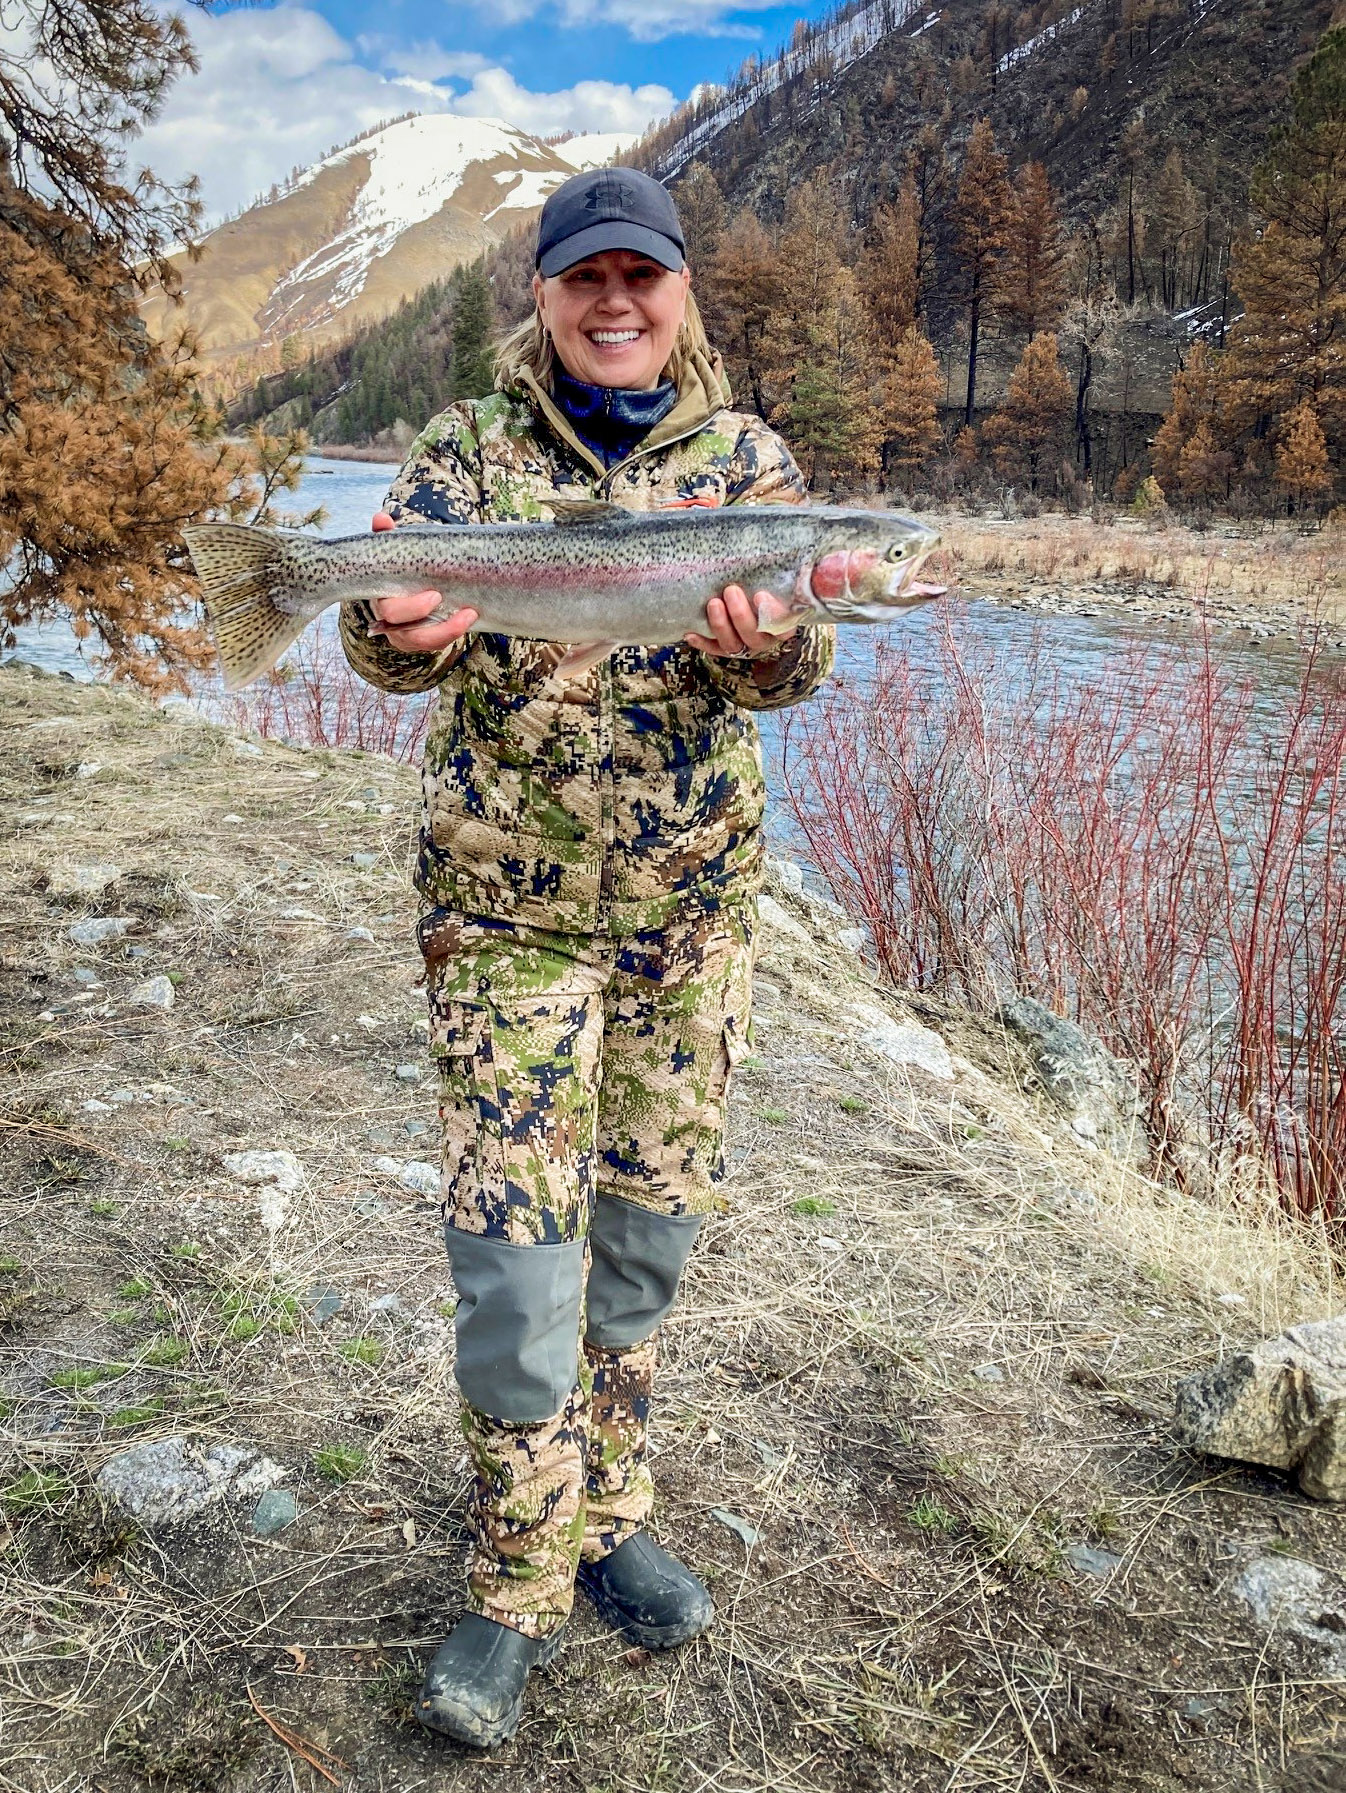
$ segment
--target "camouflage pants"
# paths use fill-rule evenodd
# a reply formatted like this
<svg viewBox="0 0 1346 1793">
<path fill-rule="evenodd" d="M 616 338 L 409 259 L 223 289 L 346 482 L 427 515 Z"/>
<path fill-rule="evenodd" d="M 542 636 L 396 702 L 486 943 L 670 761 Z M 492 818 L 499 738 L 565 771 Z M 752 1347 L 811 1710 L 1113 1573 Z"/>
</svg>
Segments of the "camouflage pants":
<svg viewBox="0 0 1346 1793">
<path fill-rule="evenodd" d="M 456 1375 L 464 1398 L 464 1430 L 476 1469 L 469 1569 L 469 1607 L 533 1636 L 546 1636 L 569 1615 L 578 1558 L 599 1559 L 647 1523 L 654 1502 L 645 1435 L 657 1361 L 656 1333 L 721 1172 L 724 1099 L 731 1067 L 747 1051 L 753 936 L 751 912 L 738 908 L 633 937 L 567 936 L 437 910 L 420 925 L 428 972 L 432 1049 L 439 1067 L 446 1239 L 458 1294 Z"/>
</svg>

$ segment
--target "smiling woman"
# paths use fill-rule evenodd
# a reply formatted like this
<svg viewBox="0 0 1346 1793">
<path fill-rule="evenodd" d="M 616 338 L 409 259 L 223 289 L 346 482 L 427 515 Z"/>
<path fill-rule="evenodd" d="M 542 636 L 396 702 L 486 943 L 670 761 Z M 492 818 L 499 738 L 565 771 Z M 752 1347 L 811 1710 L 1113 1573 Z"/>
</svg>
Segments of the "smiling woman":
<svg viewBox="0 0 1346 1793">
<path fill-rule="evenodd" d="M 592 671 L 564 683 L 557 643 L 476 632 L 473 610 L 431 622 L 437 591 L 344 608 L 342 638 L 354 667 L 387 690 L 440 690 L 426 751 L 419 885 L 433 1052 L 439 1061 L 446 1238 L 457 1294 L 455 1367 L 475 1469 L 467 1612 L 431 1662 L 417 1711 L 426 1727 L 484 1747 L 513 1734 L 530 1670 L 554 1655 L 578 1586 L 630 1643 L 671 1649 L 704 1631 L 715 1609 L 699 1578 L 648 1536 L 654 1494 L 645 1445 L 661 1325 L 722 1173 L 724 1100 L 732 1068 L 746 1054 L 764 789 L 754 712 L 807 697 L 832 665 L 832 629 L 771 635 L 758 622 L 786 615 L 777 596 L 730 586 L 706 605 L 706 631 L 666 646 L 594 648 Z M 802 501 L 805 485 L 786 447 L 758 417 L 735 412 L 691 296 L 680 222 L 665 190 L 633 169 L 581 174 L 552 194 L 540 216 L 534 316 L 500 346 L 494 395 L 454 405 L 424 429 L 374 525 L 537 522 L 615 505 L 628 509 Z"/>
</svg>

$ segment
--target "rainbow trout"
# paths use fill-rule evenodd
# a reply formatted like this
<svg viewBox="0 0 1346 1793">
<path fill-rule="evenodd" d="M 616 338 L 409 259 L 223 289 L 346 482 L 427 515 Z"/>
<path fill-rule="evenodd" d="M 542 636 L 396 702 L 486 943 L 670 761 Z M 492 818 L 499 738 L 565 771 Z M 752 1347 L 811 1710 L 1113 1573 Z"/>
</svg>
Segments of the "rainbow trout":
<svg viewBox="0 0 1346 1793">
<path fill-rule="evenodd" d="M 692 631 L 707 633 L 706 602 L 730 584 L 772 592 L 790 607 L 784 618 L 759 622 L 764 631 L 784 634 L 794 623 L 879 622 L 934 597 L 944 588 L 919 583 L 915 575 L 939 536 L 910 516 L 857 509 L 784 505 L 665 509 L 637 513 L 601 501 L 548 501 L 554 524 L 435 525 L 330 540 L 236 524 L 201 525 L 184 530 L 217 642 L 226 688 L 238 688 L 271 669 L 308 623 L 327 607 L 434 589 L 444 594 L 437 618 L 469 606 L 479 611 L 477 630 L 570 644 L 556 671 L 575 678 L 620 644 L 671 644 Z"/>
</svg>

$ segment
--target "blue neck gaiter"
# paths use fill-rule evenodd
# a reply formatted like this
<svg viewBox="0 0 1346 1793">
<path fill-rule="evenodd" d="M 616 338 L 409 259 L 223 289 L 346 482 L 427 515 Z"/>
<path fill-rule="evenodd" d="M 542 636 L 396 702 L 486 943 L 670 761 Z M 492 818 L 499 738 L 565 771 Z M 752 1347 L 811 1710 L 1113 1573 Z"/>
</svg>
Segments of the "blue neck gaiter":
<svg viewBox="0 0 1346 1793">
<path fill-rule="evenodd" d="M 609 388 L 579 381 L 558 366 L 553 376 L 553 397 L 580 439 L 610 468 L 627 457 L 647 434 L 672 410 L 677 398 L 677 389 L 669 380 L 652 390 Z"/>
</svg>

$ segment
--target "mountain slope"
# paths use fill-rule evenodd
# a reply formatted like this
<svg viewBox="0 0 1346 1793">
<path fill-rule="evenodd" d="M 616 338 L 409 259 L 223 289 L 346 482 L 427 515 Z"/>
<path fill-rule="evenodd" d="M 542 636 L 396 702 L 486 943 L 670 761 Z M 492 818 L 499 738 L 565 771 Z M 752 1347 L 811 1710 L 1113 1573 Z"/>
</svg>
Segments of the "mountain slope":
<svg viewBox="0 0 1346 1793">
<path fill-rule="evenodd" d="M 578 168 L 607 162 L 629 139 L 610 132 L 550 145 L 499 120 L 421 115 L 399 120 L 333 153 L 300 175 L 289 187 L 206 235 L 198 262 L 181 259 L 184 305 L 176 308 L 157 293 L 143 307 L 148 325 L 157 332 L 184 320 L 200 334 L 206 353 L 216 359 L 278 349 L 287 337 L 302 335 L 307 345 L 348 334 L 359 323 L 386 316 L 427 285 L 496 243 Z"/>
</svg>

